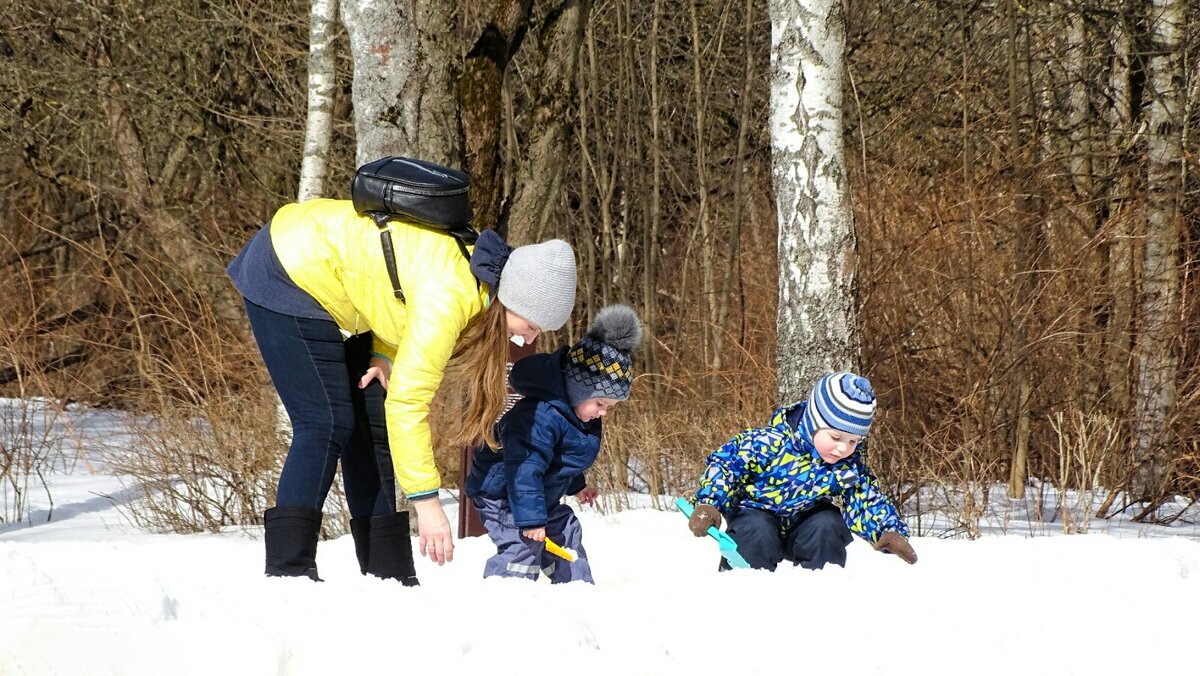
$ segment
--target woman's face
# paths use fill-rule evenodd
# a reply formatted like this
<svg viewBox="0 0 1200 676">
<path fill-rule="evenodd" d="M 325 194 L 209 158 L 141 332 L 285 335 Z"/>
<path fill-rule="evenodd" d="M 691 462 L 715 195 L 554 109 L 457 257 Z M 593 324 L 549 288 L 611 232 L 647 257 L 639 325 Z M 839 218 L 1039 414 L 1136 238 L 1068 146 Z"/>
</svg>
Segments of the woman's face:
<svg viewBox="0 0 1200 676">
<path fill-rule="evenodd" d="M 533 342 L 541 332 L 541 328 L 513 312 L 506 309 L 506 318 L 508 338 L 519 346 L 527 345 Z"/>
</svg>

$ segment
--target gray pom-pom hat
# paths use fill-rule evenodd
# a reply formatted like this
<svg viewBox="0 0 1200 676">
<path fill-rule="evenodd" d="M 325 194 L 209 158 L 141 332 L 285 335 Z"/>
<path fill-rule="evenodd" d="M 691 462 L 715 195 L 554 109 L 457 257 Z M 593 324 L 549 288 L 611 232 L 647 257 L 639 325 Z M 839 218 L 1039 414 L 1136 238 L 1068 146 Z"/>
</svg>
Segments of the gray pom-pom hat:
<svg viewBox="0 0 1200 676">
<path fill-rule="evenodd" d="M 574 406 L 593 398 L 624 400 L 629 397 L 633 380 L 631 354 L 640 344 L 643 334 L 642 325 L 635 312 L 629 306 L 617 304 L 604 307 L 595 317 L 584 338 L 570 348 L 566 353 L 564 367 L 565 381 L 569 403 Z"/>
</svg>

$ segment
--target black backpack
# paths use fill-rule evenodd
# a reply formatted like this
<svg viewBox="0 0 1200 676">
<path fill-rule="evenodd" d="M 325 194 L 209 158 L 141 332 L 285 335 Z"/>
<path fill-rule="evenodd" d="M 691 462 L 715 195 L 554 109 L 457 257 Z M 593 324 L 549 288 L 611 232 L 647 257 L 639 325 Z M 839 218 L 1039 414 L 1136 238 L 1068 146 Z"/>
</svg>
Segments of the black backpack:
<svg viewBox="0 0 1200 676">
<path fill-rule="evenodd" d="M 464 172 L 424 160 L 402 157 L 385 157 L 359 167 L 352 181 L 351 194 L 353 205 L 358 213 L 371 216 L 379 228 L 385 261 L 396 298 L 404 300 L 396 269 L 394 250 L 387 224 L 391 217 L 398 216 L 415 225 L 445 232 L 454 237 L 465 258 L 471 259 L 466 247 L 476 241 L 478 233 L 472 225 L 473 213 L 469 199 L 469 178 Z"/>
</svg>

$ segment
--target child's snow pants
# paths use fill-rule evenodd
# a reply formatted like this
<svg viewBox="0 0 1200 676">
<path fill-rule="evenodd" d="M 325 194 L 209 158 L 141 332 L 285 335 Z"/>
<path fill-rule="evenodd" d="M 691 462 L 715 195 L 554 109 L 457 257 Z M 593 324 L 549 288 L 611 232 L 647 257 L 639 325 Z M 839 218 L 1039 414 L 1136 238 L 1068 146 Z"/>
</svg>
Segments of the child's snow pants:
<svg viewBox="0 0 1200 676">
<path fill-rule="evenodd" d="M 523 578 L 537 580 L 541 573 L 546 574 L 552 583 L 562 583 L 580 580 L 593 584 L 590 567 L 582 542 L 582 532 L 578 519 L 571 508 L 562 504 L 551 506 L 548 511 L 548 520 L 545 528 L 547 537 L 562 547 L 576 551 L 576 561 L 570 562 L 546 551 L 544 543 L 523 537 L 514 520 L 508 500 L 476 497 L 473 501 L 482 522 L 498 550 L 485 564 L 484 577 L 494 576 Z"/>
<path fill-rule="evenodd" d="M 844 566 L 847 558 L 847 547 L 852 540 L 852 536 L 842 517 L 840 510 L 832 504 L 820 503 L 800 515 L 796 523 L 786 533 L 782 531 L 780 520 L 773 514 L 762 510 L 742 508 L 729 515 L 727 533 L 737 544 L 739 553 L 753 568 L 774 570 L 781 561 L 788 560 L 807 569 L 821 569 L 828 563 Z M 722 558 L 720 569 L 729 569 L 728 563 Z"/>
</svg>

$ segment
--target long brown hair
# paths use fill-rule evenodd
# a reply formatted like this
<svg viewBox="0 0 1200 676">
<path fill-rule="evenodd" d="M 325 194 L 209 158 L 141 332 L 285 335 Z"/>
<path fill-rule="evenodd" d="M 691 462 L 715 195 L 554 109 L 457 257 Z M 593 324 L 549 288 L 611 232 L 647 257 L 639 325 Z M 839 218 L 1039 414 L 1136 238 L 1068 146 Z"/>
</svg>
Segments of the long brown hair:
<svg viewBox="0 0 1200 676">
<path fill-rule="evenodd" d="M 453 405 L 460 410 L 459 414 L 448 416 L 446 433 L 447 443 L 454 448 L 478 445 L 481 441 L 493 449 L 499 448 L 494 429 L 495 422 L 502 414 L 507 402 L 507 376 L 508 350 L 506 310 L 498 300 L 493 300 L 487 309 L 470 320 L 460 335 L 447 368 L 447 377 L 456 380 L 458 399 Z"/>
</svg>

